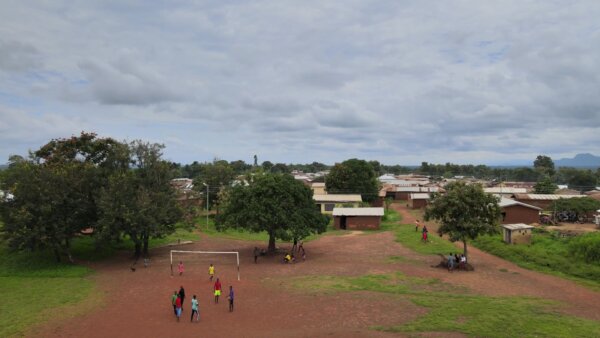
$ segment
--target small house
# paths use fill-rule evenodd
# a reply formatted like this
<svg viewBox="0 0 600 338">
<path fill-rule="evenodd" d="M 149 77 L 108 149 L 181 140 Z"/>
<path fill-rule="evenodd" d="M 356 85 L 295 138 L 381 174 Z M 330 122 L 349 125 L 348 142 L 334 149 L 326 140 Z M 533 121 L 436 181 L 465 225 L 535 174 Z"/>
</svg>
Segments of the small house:
<svg viewBox="0 0 600 338">
<path fill-rule="evenodd" d="M 325 189 L 325 183 L 321 182 L 312 182 L 311 185 L 311 189 L 313 190 L 313 194 L 318 195 L 323 195 L 327 194 L 326 190 Z"/>
<path fill-rule="evenodd" d="M 533 226 L 520 223 L 515 224 L 505 224 L 501 225 L 503 229 L 503 240 L 508 244 L 530 244 Z"/>
<path fill-rule="evenodd" d="M 561 198 L 581 198 L 587 195 L 568 195 L 546 194 L 515 194 L 514 199 L 520 202 L 531 205 L 536 206 L 544 210 L 550 210 L 550 206 L 552 202 Z"/>
<path fill-rule="evenodd" d="M 421 209 L 426 207 L 430 198 L 430 194 L 428 193 L 411 193 L 409 196 L 408 203 L 410 208 L 413 209 Z"/>
<path fill-rule="evenodd" d="M 507 224 L 522 223 L 526 224 L 539 223 L 539 214 L 542 209 L 536 206 L 531 205 L 514 200 L 509 198 L 501 197 L 499 204 L 501 211 L 502 217 L 501 224 Z"/>
<path fill-rule="evenodd" d="M 347 206 L 358 207 L 361 202 L 362 202 L 362 198 L 360 194 L 334 194 L 318 195 L 314 194 L 313 197 L 318 209 L 325 214 L 331 214 L 336 206 L 349 205 Z"/>
<path fill-rule="evenodd" d="M 409 186 L 397 186 L 394 191 L 394 200 L 409 200 L 411 194 L 416 193 L 431 193 L 440 191 L 439 187 L 429 187 Z"/>
<path fill-rule="evenodd" d="M 335 229 L 350 230 L 372 230 L 379 229 L 381 221 L 381 218 L 384 214 L 384 208 L 378 207 L 352 208 L 340 208 L 336 207 L 333 211 L 334 225 Z"/>
</svg>

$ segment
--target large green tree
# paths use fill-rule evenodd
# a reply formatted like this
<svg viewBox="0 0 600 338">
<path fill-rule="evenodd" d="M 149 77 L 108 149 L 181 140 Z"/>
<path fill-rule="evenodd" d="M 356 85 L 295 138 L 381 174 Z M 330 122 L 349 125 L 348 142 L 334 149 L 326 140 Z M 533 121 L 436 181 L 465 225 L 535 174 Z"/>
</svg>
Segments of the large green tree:
<svg viewBox="0 0 600 338">
<path fill-rule="evenodd" d="M 577 170 L 570 178 L 568 182 L 569 188 L 577 190 L 584 191 L 592 190 L 596 187 L 597 183 L 597 177 L 593 174 L 591 170 Z"/>
<path fill-rule="evenodd" d="M 501 215 L 501 210 L 498 204 L 498 198 L 490 194 L 484 192 L 482 186 L 477 184 L 469 185 L 462 182 L 452 182 L 445 187 L 446 193 L 444 194 L 434 193 L 426 210 L 424 216 L 425 220 L 436 220 L 440 226 L 437 232 L 441 235 L 448 235 L 451 241 L 460 241 L 463 243 L 464 255 L 467 256 L 467 242 L 476 238 L 481 235 L 498 233 L 499 229 L 498 225 Z"/>
<path fill-rule="evenodd" d="M 133 168 L 116 172 L 111 176 L 108 186 L 102 190 L 99 205 L 100 211 L 98 236 L 102 240 L 118 240 L 125 234 L 134 244 L 134 253 L 136 258 L 148 255 L 149 239 L 154 238 L 161 238 L 175 231 L 175 223 L 181 220 L 182 212 L 176 201 L 176 193 L 170 184 L 171 175 L 170 164 L 162 159 L 162 150 L 165 146 L 139 141 L 133 141 L 129 146 Z"/>
<path fill-rule="evenodd" d="M 550 157 L 548 156 L 542 155 L 538 155 L 533 164 L 535 169 L 544 175 L 553 176 L 555 172 L 555 168 L 554 163 Z"/>
<path fill-rule="evenodd" d="M 328 219 L 319 212 L 314 203 L 312 190 L 289 175 L 283 174 L 267 174 L 254 175 L 250 180 L 248 185 L 238 185 L 230 189 L 226 195 L 221 214 L 217 217 L 218 229 L 235 228 L 241 228 L 253 232 L 259 232 L 266 231 L 269 236 L 268 248 L 269 252 L 274 252 L 276 239 L 286 240 L 301 239 L 313 233 L 320 233 L 326 230 Z"/>
<path fill-rule="evenodd" d="M 14 195 L 14 199 L 3 201 L 0 210 L 4 223 L 3 232 L 11 249 L 27 249 L 32 250 L 50 248 L 59 261 L 64 254 L 72 261 L 70 251 L 71 239 L 84 229 L 96 226 L 98 211 L 97 207 L 98 191 L 107 183 L 109 173 L 116 168 L 125 168 L 129 164 L 125 145 L 110 138 L 98 138 L 95 134 L 84 133 L 65 139 L 54 139 L 36 151 L 31 153 L 28 159 L 18 156 L 13 156 L 1 188 Z"/>
<path fill-rule="evenodd" d="M 549 209 L 558 212 L 566 211 L 575 213 L 577 217 L 582 217 L 593 213 L 600 208 L 600 201 L 594 199 L 590 197 L 581 197 L 579 198 L 561 198 L 552 202 L 549 207 Z"/>
<path fill-rule="evenodd" d="M 336 194 L 361 194 L 363 200 L 369 202 L 373 201 L 377 198 L 378 194 L 379 185 L 376 174 L 370 163 L 363 160 L 355 159 L 350 159 L 335 165 L 330 171 L 325 180 L 327 193 Z"/>
</svg>

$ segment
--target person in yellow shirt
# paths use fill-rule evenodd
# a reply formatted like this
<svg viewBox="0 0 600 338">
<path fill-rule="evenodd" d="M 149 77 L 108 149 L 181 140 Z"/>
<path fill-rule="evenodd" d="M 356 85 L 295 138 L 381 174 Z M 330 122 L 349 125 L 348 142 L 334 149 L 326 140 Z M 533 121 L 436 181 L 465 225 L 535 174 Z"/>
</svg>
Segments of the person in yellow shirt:
<svg viewBox="0 0 600 338">
<path fill-rule="evenodd" d="M 288 252 L 284 258 L 284 262 L 286 263 L 290 263 L 292 258 L 290 254 Z"/>
<path fill-rule="evenodd" d="M 215 268 L 212 263 L 211 263 L 208 270 L 209 274 L 209 280 L 212 282 L 214 276 L 215 270 Z"/>
</svg>

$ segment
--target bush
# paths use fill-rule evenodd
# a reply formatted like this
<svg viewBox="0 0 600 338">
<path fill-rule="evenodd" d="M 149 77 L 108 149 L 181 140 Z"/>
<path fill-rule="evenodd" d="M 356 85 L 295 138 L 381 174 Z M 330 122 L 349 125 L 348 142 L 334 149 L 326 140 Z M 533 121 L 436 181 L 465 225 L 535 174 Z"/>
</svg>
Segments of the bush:
<svg viewBox="0 0 600 338">
<path fill-rule="evenodd" d="M 575 238 L 570 241 L 569 246 L 569 252 L 573 255 L 590 263 L 600 264 L 600 233 L 589 233 L 591 234 L 582 235 Z"/>
</svg>

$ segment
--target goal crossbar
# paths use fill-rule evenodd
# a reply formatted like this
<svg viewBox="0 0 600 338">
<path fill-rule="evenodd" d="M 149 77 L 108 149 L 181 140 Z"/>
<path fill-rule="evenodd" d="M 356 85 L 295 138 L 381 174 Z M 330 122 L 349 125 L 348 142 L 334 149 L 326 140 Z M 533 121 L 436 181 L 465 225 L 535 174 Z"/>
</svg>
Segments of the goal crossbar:
<svg viewBox="0 0 600 338">
<path fill-rule="evenodd" d="M 235 251 L 226 252 L 218 251 L 200 251 L 178 250 L 172 250 L 171 249 L 170 254 L 171 275 L 173 275 L 173 253 L 189 253 L 210 254 L 232 254 L 236 255 L 237 269 L 237 276 L 239 282 L 240 280 L 240 275 L 239 256 L 239 252 Z"/>
</svg>

